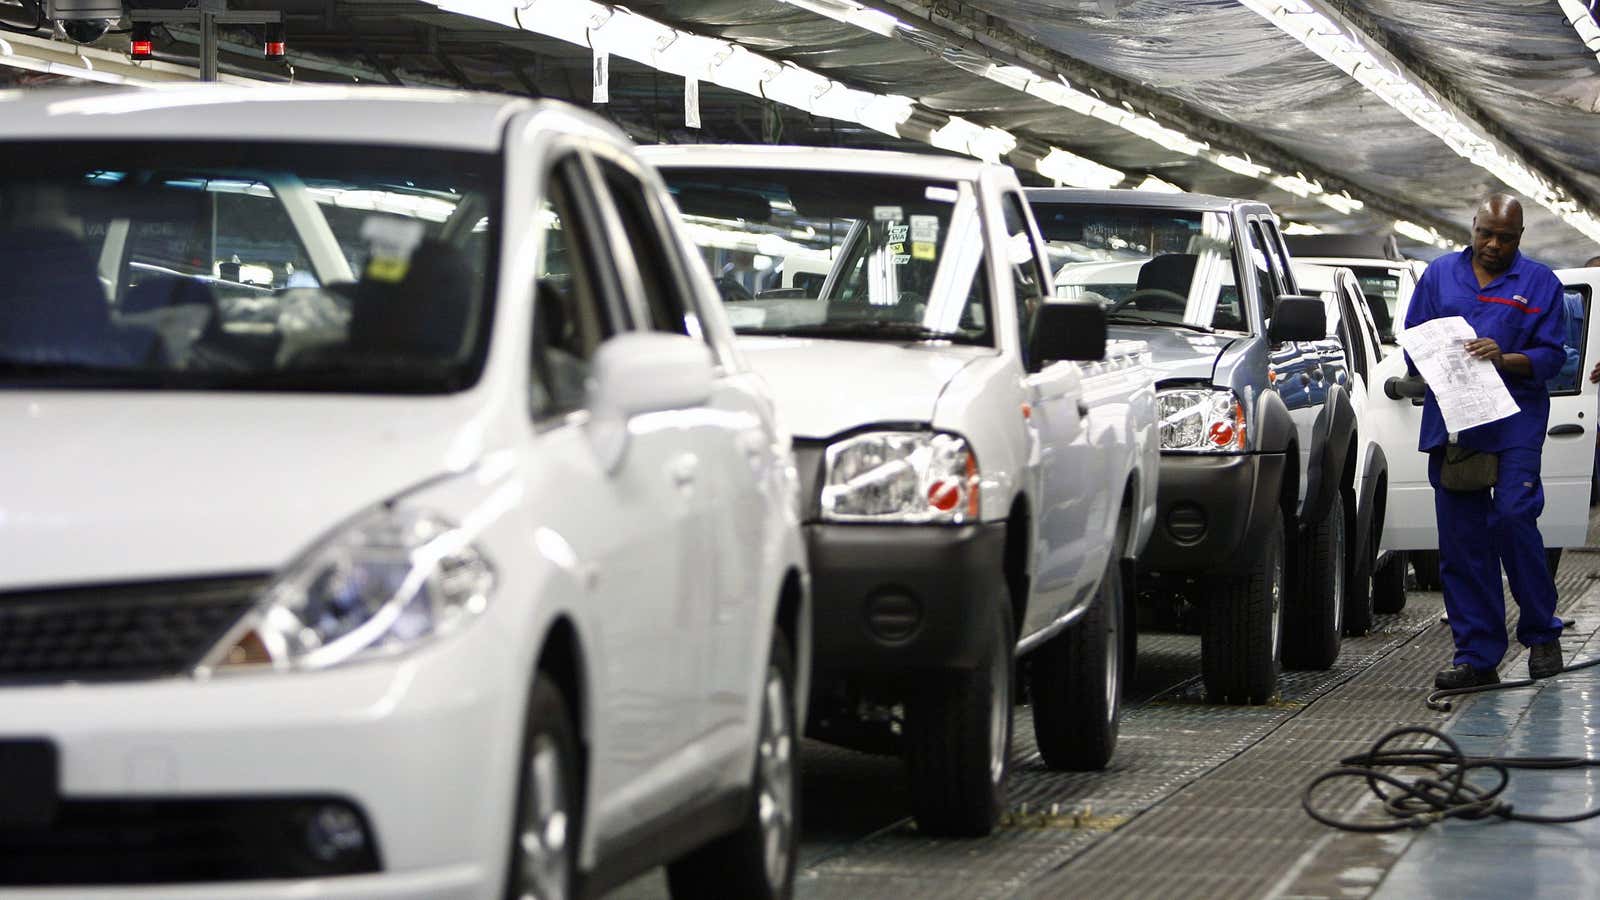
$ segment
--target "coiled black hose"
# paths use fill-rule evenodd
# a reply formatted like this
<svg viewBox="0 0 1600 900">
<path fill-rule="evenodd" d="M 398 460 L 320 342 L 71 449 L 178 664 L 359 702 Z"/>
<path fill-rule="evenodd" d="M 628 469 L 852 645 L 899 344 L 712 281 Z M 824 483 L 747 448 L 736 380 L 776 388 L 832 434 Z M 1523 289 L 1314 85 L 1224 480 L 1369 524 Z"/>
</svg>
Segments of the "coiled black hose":
<svg viewBox="0 0 1600 900">
<path fill-rule="evenodd" d="M 1600 817 L 1600 806 L 1569 815 L 1553 816 L 1520 813 L 1499 797 L 1508 785 L 1510 769 L 1534 769 L 1549 770 L 1600 767 L 1600 759 L 1581 757 L 1468 757 L 1448 735 L 1427 726 L 1409 726 L 1390 731 L 1377 740 L 1369 752 L 1342 758 L 1339 766 L 1316 777 L 1306 788 L 1301 803 L 1310 817 L 1327 826 L 1350 832 L 1379 833 L 1421 828 L 1448 818 L 1470 819 L 1497 818 L 1504 820 L 1546 824 L 1567 824 Z M 1379 799 L 1388 818 L 1342 819 L 1318 807 L 1313 794 L 1324 783 L 1350 778 L 1361 779 Z M 1444 744 L 1440 747 L 1390 746 L 1409 736 L 1430 737 Z M 1467 776 L 1477 770 L 1490 772 L 1497 780 L 1489 786 L 1473 783 Z M 1420 768 L 1431 771 L 1408 779 L 1385 769 Z"/>
</svg>

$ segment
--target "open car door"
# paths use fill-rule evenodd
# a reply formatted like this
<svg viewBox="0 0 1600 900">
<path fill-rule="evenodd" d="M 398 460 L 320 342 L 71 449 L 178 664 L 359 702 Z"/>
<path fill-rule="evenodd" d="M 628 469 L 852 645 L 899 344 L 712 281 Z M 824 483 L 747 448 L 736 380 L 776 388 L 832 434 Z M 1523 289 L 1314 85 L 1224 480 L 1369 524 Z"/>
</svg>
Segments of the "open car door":
<svg viewBox="0 0 1600 900">
<path fill-rule="evenodd" d="M 1600 293 L 1600 267 L 1558 270 L 1556 274 L 1568 291 L 1582 301 L 1584 333 L 1575 371 L 1571 371 L 1551 390 L 1551 408 L 1541 467 L 1545 504 L 1538 526 L 1547 547 L 1582 546 L 1586 539 L 1591 478 L 1594 474 L 1597 426 L 1600 415 L 1597 386 L 1587 381 L 1587 371 L 1600 356 L 1600 329 L 1596 328 L 1595 294 Z M 1406 376 L 1404 356 L 1397 347 L 1387 347 L 1374 379 L 1373 418 L 1380 440 L 1388 453 L 1390 482 L 1382 550 L 1437 550 L 1438 542 L 1432 490 L 1427 478 L 1427 456 L 1416 451 L 1421 419 L 1421 400 L 1388 398 L 1382 391 L 1389 379 Z M 1396 322 L 1403 322 L 1408 298 L 1396 310 Z"/>
<path fill-rule="evenodd" d="M 1597 386 L 1587 379 L 1588 370 L 1600 356 L 1600 329 L 1596 328 L 1594 300 L 1600 286 L 1600 268 L 1559 269 L 1556 273 L 1568 293 L 1568 301 L 1580 300 L 1583 310 L 1584 345 L 1580 350 L 1575 373 L 1570 362 L 1558 384 L 1552 384 L 1550 414 L 1541 470 L 1545 505 L 1538 525 L 1547 547 L 1583 546 L 1586 541 L 1591 480 L 1595 469 L 1597 423 Z"/>
</svg>

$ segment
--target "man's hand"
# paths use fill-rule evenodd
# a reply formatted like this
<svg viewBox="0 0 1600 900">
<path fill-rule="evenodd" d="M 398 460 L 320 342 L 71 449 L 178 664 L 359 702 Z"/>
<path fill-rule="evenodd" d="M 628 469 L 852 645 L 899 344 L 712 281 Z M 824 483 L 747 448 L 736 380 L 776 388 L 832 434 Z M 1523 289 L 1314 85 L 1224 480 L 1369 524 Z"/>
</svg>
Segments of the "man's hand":
<svg viewBox="0 0 1600 900">
<path fill-rule="evenodd" d="M 1600 383 L 1600 362 L 1597 362 L 1589 374 L 1589 380 L 1593 383 Z"/>
<path fill-rule="evenodd" d="M 1464 346 L 1467 352 L 1472 357 L 1489 361 L 1499 368 L 1502 362 L 1502 353 L 1496 341 L 1491 338 L 1478 338 L 1467 341 Z"/>
</svg>

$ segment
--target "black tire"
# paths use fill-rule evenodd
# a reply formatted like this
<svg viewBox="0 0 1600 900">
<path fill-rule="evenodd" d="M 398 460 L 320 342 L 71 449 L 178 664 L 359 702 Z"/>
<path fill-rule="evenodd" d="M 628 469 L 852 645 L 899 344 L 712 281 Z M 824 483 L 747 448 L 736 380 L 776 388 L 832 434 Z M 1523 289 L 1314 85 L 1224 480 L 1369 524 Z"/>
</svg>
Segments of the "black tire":
<svg viewBox="0 0 1600 900">
<path fill-rule="evenodd" d="M 530 692 L 512 834 L 505 893 L 508 898 L 534 897 L 540 900 L 564 900 L 578 895 L 576 853 L 582 818 L 581 763 L 576 734 L 565 700 L 553 683 L 541 672 Z"/>
<path fill-rule="evenodd" d="M 1012 725 L 1012 692 L 1014 665 L 1014 634 L 1009 603 L 1001 599 L 991 620 L 990 645 L 976 669 L 935 673 L 907 699 L 905 753 L 914 814 L 921 832 L 930 835 L 961 837 L 988 835 L 994 828 L 1004 808 L 1010 763 L 1009 750 Z"/>
<path fill-rule="evenodd" d="M 761 690 L 762 706 L 749 807 L 739 828 L 667 865 L 669 892 L 673 898 L 737 897 L 755 900 L 787 900 L 792 894 L 796 869 L 800 795 L 794 664 L 787 641 L 781 630 L 775 629 Z"/>
<path fill-rule="evenodd" d="M 1419 590 L 1430 591 L 1442 590 L 1442 582 L 1439 571 L 1439 552 L 1435 550 L 1411 550 L 1407 555 L 1415 574 L 1416 585 Z"/>
<path fill-rule="evenodd" d="M 1346 595 L 1344 619 L 1344 633 L 1349 636 L 1361 636 L 1370 632 L 1374 621 L 1375 603 L 1374 567 L 1378 534 L 1367 533 L 1350 551 L 1346 576 Z"/>
<path fill-rule="evenodd" d="M 1267 703 L 1276 693 L 1281 656 L 1282 616 L 1285 575 L 1285 527 L 1281 513 L 1274 517 L 1257 557 L 1240 575 L 1218 579 L 1208 601 L 1202 636 L 1202 681 L 1212 702 L 1239 704 Z"/>
<path fill-rule="evenodd" d="M 1326 670 L 1336 661 L 1342 641 L 1349 545 L 1344 497 L 1341 493 L 1322 520 L 1309 527 L 1299 539 L 1289 580 L 1296 588 L 1284 611 L 1283 663 L 1286 668 Z"/>
<path fill-rule="evenodd" d="M 1373 608 L 1376 614 L 1394 614 L 1403 611 L 1407 601 L 1405 583 L 1408 555 L 1405 551 L 1393 551 L 1375 571 L 1373 579 Z"/>
<path fill-rule="evenodd" d="M 1121 580 L 1123 542 L 1120 525 L 1099 591 L 1080 621 L 1039 648 L 1032 657 L 1031 680 L 1034 732 L 1041 757 L 1051 769 L 1102 770 L 1113 757 L 1118 736 L 1123 688 L 1124 596 Z"/>
<path fill-rule="evenodd" d="M 1563 553 L 1563 548 L 1554 548 L 1546 547 L 1545 553 L 1550 574 L 1553 579 L 1556 575 Z"/>
</svg>

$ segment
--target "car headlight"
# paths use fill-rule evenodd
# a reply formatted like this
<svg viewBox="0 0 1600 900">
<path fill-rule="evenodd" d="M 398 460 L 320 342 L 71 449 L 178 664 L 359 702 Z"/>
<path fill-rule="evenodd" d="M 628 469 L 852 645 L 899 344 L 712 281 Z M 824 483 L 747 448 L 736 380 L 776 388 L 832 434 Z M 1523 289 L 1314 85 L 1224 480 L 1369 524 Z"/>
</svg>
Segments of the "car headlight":
<svg viewBox="0 0 1600 900">
<path fill-rule="evenodd" d="M 1226 389 L 1170 389 L 1157 392 L 1157 416 L 1160 432 L 1160 450 L 1171 450 L 1211 452 L 1238 452 L 1247 449 L 1247 422 L 1244 408 L 1234 391 Z"/>
<path fill-rule="evenodd" d="M 978 519 L 980 507 L 979 476 L 977 458 L 964 439 L 950 434 L 919 432 L 875 432 L 855 436 L 830 445 L 826 451 L 821 503 L 822 518 L 835 521 L 957 524 Z"/>
<path fill-rule="evenodd" d="M 240 623 L 208 658 L 207 669 L 267 664 L 277 668 L 320 669 L 358 658 L 397 653 L 455 629 L 485 608 L 496 581 L 493 567 L 464 531 L 439 515 L 417 510 L 384 508 L 358 520 L 319 544 L 289 567 L 264 591 L 261 604 Z"/>
</svg>

